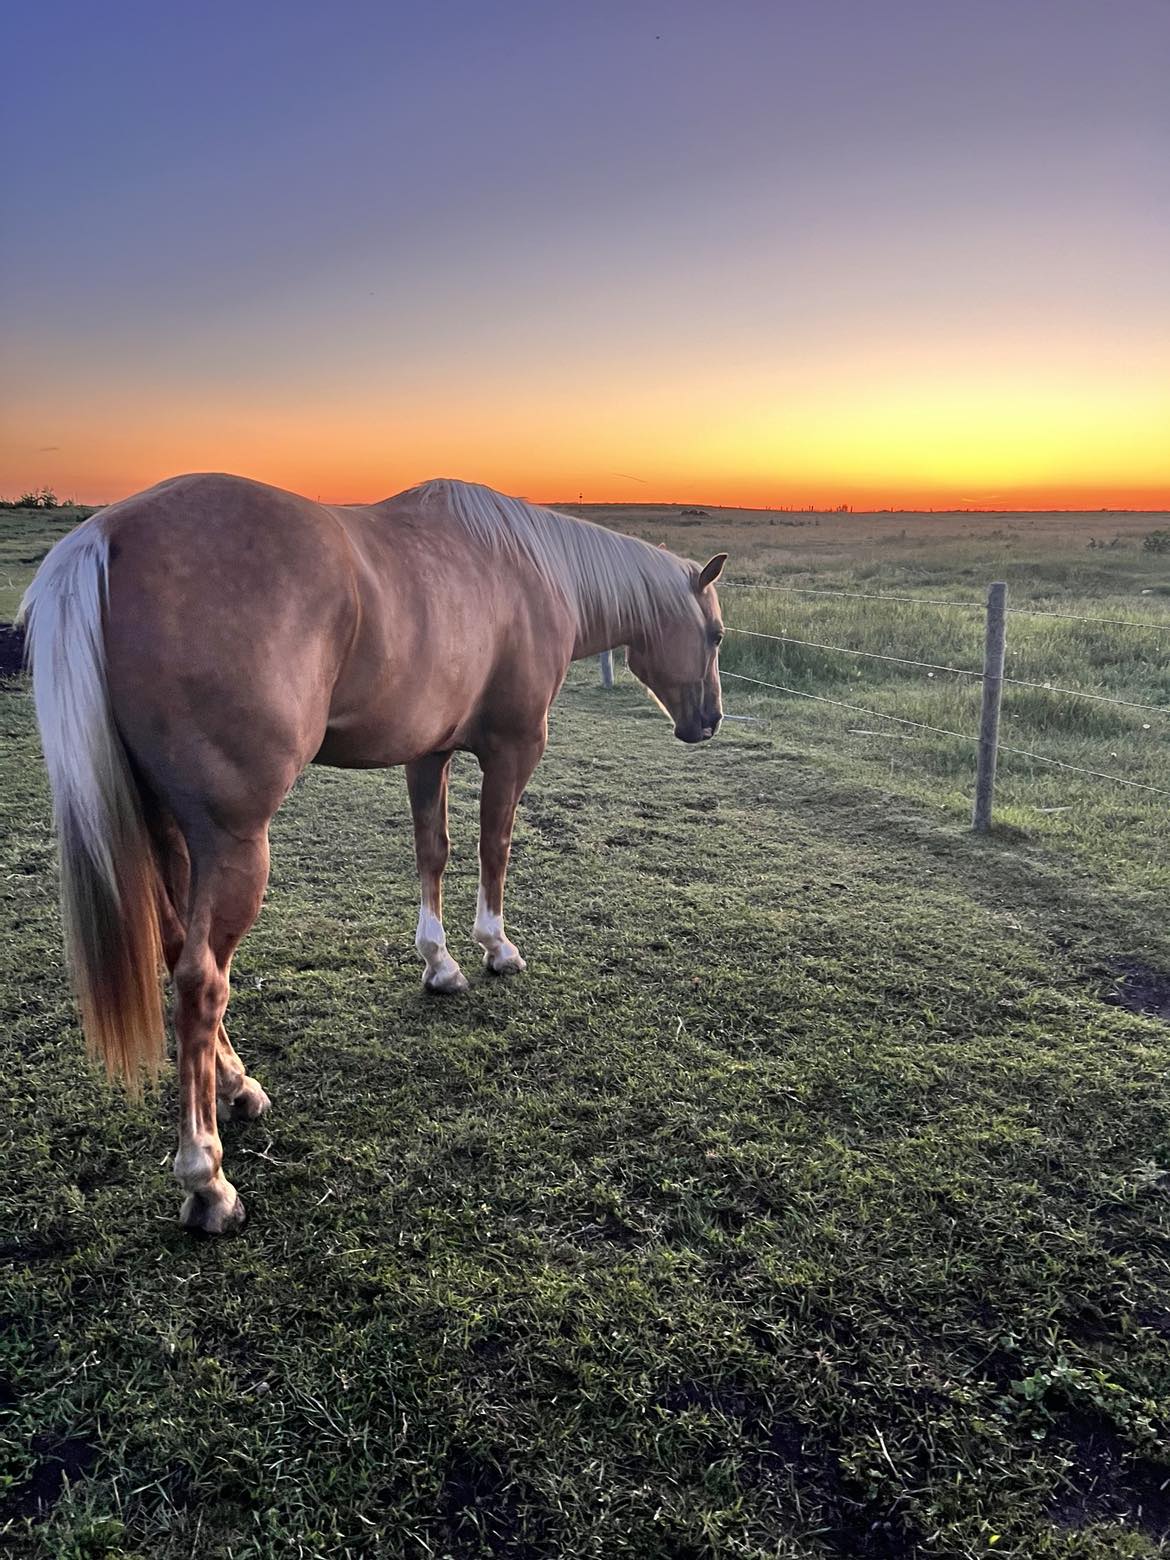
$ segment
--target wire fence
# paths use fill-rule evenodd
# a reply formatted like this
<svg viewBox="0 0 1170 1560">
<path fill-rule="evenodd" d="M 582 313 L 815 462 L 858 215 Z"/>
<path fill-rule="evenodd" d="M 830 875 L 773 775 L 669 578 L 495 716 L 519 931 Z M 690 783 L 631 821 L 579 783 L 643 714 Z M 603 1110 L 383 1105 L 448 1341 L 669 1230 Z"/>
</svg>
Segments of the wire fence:
<svg viewBox="0 0 1170 1560">
<path fill-rule="evenodd" d="M 726 625 L 725 631 L 741 635 L 886 662 L 977 679 L 983 679 L 983 670 L 953 667 L 949 665 L 887 655 L 850 647 L 838 646 L 800 639 L 790 635 L 777 635 Z M 1122 699 L 1081 689 L 1074 689 L 1046 682 L 1037 682 L 1004 675 L 1002 681 L 1007 684 L 1050 692 L 1070 697 L 1081 698 L 1154 713 L 1170 719 L 1170 707 Z"/>
<path fill-rule="evenodd" d="M 928 732 L 977 743 L 979 736 L 870 709 L 866 707 L 751 677 L 745 674 L 721 670 L 721 678 L 731 678 L 776 691 L 835 706 L 876 719 L 894 722 Z M 997 749 L 1066 770 L 1108 780 L 1121 785 L 1170 797 L 1170 789 L 1159 787 L 1136 781 L 1108 772 L 1072 764 L 1026 749 L 999 743 Z"/>
<path fill-rule="evenodd" d="M 992 584 L 985 602 L 921 596 L 781 585 L 766 582 L 722 581 L 719 590 L 781 592 L 797 596 L 915 605 L 921 607 L 975 611 L 986 614 L 984 665 L 976 668 L 755 629 L 735 623 L 724 625 L 727 634 L 921 671 L 980 682 L 983 690 L 979 732 L 961 731 L 721 667 L 720 677 L 771 693 L 783 694 L 848 711 L 890 725 L 973 744 L 978 751 L 973 826 L 980 832 L 990 827 L 996 765 L 1001 752 L 1064 772 L 1078 774 L 1156 796 L 1170 797 L 1170 787 L 1075 763 L 1030 748 L 998 741 L 1000 706 L 1004 685 L 1157 717 L 1159 721 L 1170 718 L 1170 706 L 1066 685 L 1007 675 L 1003 668 L 1007 618 L 1042 618 L 1160 634 L 1170 633 L 1170 623 L 1065 612 L 1056 609 L 1007 606 L 1007 585 Z M 1153 722 L 1144 721 L 1142 730 L 1153 730 Z"/>
<path fill-rule="evenodd" d="M 812 596 L 839 597 L 851 599 L 914 604 L 926 606 L 986 611 L 986 603 L 895 594 L 840 591 L 831 589 L 800 587 L 743 581 L 721 581 L 719 589 L 739 589 L 773 591 Z M 1010 616 L 1045 617 L 1085 623 L 1140 629 L 1161 633 L 1170 633 L 1170 621 L 1163 623 L 1130 619 L 1118 619 L 1067 613 L 1052 608 L 1009 608 L 1005 609 Z"/>
<path fill-rule="evenodd" d="M 827 655 L 843 655 L 935 674 L 978 680 L 983 687 L 979 734 L 940 726 L 735 671 L 725 670 L 722 675 L 751 686 L 848 710 L 866 718 L 974 744 L 978 750 L 974 827 L 981 832 L 990 827 L 997 758 L 1001 751 L 1068 773 L 1079 774 L 1153 795 L 1170 797 L 1169 788 L 999 741 L 1000 704 L 1005 685 L 1043 692 L 1065 699 L 1082 700 L 1167 719 L 1170 707 L 1080 688 L 1008 675 L 1003 668 L 1008 616 L 1046 618 L 1157 633 L 1170 632 L 1170 623 L 1061 612 L 1048 609 L 1007 607 L 1007 586 L 1001 582 L 990 586 L 986 603 L 891 593 L 860 592 L 728 581 L 729 588 L 785 592 L 801 596 L 909 604 L 938 609 L 978 610 L 987 613 L 984 665 L 979 669 L 748 628 L 730 624 L 727 631 L 743 637 L 814 650 Z M 1150 730 L 1152 722 L 1143 722 L 1143 729 Z"/>
</svg>

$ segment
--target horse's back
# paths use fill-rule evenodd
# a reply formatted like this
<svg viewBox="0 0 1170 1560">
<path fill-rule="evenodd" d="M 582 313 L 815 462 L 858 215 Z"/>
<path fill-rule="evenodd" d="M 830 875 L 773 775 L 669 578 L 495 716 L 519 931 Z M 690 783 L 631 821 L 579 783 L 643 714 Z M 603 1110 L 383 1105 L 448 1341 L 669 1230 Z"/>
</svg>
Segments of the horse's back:
<svg viewBox="0 0 1170 1560">
<path fill-rule="evenodd" d="M 246 580 L 261 569 L 276 570 L 283 564 L 289 572 L 303 573 L 306 565 L 319 566 L 346 553 L 342 532 L 330 509 L 294 493 L 245 478 L 219 473 L 198 473 L 171 478 L 102 510 L 94 519 L 121 552 L 134 549 L 143 565 L 161 558 L 169 572 L 212 573 L 212 578 L 236 578 L 244 567 Z"/>
</svg>

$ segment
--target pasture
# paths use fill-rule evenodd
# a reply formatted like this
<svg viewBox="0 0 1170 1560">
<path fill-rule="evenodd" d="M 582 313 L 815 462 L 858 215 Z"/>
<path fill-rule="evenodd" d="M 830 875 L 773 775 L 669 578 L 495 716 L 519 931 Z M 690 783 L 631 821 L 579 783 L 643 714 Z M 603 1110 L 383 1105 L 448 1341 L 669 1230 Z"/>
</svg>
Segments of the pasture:
<svg viewBox="0 0 1170 1560">
<path fill-rule="evenodd" d="M 420 992 L 412 836 L 402 776 L 310 770 L 276 819 L 269 899 L 235 963 L 231 1036 L 275 1105 L 260 1123 L 224 1127 L 225 1155 L 251 1215 L 238 1238 L 194 1242 L 175 1223 L 173 1078 L 140 1104 L 113 1093 L 84 1063 L 61 964 L 47 793 L 27 689 L 14 677 L 0 691 L 3 781 L 0 970 L 5 1016 L 0 1215 L 0 1547 L 25 1556 L 353 1556 L 803 1560 L 1007 1555 L 1022 1560 L 1128 1560 L 1161 1553 L 1170 1534 L 1170 957 L 1166 798 L 1004 757 L 994 835 L 968 834 L 972 748 L 727 679 L 726 707 L 758 722 L 727 724 L 714 744 L 686 749 L 625 672 L 609 694 L 581 664 L 554 707 L 549 750 L 520 808 L 508 896 L 509 924 L 530 971 L 445 1002 Z M 688 515 L 643 508 L 603 516 L 693 557 L 728 549 L 728 578 L 977 601 L 990 578 L 1008 579 L 1014 605 L 1170 624 L 1170 559 L 1141 546 L 1154 517 Z M 979 666 L 979 613 L 725 589 L 727 624 L 954 665 Z M 729 633 L 726 669 L 966 732 L 976 729 L 978 691 L 953 680 Z M 1038 618 L 1009 625 L 1009 672 L 1170 708 L 1170 634 Z M 1010 688 L 1002 740 L 1165 786 L 1166 717 Z M 470 954 L 477 772 L 463 757 L 454 764 L 447 928 L 453 952 Z M 0 579 L 13 601 L 62 516 L 0 513 Z"/>
</svg>

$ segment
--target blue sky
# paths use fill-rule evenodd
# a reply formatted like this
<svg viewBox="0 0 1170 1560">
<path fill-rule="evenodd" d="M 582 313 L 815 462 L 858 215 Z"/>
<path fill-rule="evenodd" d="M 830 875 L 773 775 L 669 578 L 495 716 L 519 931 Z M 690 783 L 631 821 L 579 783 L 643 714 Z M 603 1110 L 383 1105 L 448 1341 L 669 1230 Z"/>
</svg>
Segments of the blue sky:
<svg viewBox="0 0 1170 1560">
<path fill-rule="evenodd" d="M 0 489 L 44 480 L 106 499 L 187 466 L 222 466 L 347 497 L 374 496 L 439 468 L 522 487 L 558 482 L 602 497 L 611 466 L 690 485 L 697 496 L 783 497 L 791 483 L 929 485 L 942 475 L 913 454 L 936 397 L 952 409 L 940 435 L 959 484 L 1170 483 L 1154 446 L 1164 421 L 1170 216 L 1170 6 L 1073 0 L 612 4 L 63 5 L 49 0 L 9 19 L 10 79 L 0 109 L 6 151 L 4 333 L 20 373 L 9 377 Z M 1043 459 L 1028 465 L 993 402 L 1006 381 L 1013 421 L 1032 407 Z M 964 462 L 960 427 L 983 433 L 984 455 Z M 1105 442 L 1091 462 L 1083 446 L 1093 425 Z"/>
</svg>

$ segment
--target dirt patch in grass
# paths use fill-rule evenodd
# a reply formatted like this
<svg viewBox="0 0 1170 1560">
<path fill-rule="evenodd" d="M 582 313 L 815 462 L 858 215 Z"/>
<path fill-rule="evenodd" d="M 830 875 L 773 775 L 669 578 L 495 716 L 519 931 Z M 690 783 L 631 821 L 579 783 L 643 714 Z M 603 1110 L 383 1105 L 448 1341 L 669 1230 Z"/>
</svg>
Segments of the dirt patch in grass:
<svg viewBox="0 0 1170 1560">
<path fill-rule="evenodd" d="M 790 1420 L 779 1420 L 768 1429 L 768 1448 L 758 1459 L 762 1482 L 778 1484 L 793 1480 L 803 1488 L 819 1490 L 822 1504 L 817 1526 L 827 1551 L 843 1560 L 915 1560 L 921 1553 L 922 1537 L 907 1513 L 900 1509 L 900 1503 L 871 1498 L 843 1473 L 835 1451 L 806 1447 L 800 1428 Z"/>
<path fill-rule="evenodd" d="M 67 1479 L 72 1484 L 86 1477 L 99 1456 L 96 1442 L 80 1435 L 57 1438 L 45 1435 L 34 1439 L 33 1448 L 39 1459 L 29 1477 L 10 1491 L 0 1503 L 0 1517 L 7 1519 L 43 1516 L 57 1503 Z"/>
<path fill-rule="evenodd" d="M 0 1261 L 10 1263 L 15 1267 L 30 1265 L 70 1254 L 74 1249 L 75 1243 L 67 1238 L 46 1234 L 26 1242 L 13 1241 L 0 1243 Z"/>
<path fill-rule="evenodd" d="M 504 1470 L 467 1449 L 455 1445 L 449 1450 L 439 1500 L 439 1509 L 449 1541 L 455 1553 L 484 1552 L 511 1556 L 518 1560 L 535 1560 L 548 1552 L 543 1546 L 537 1547 L 521 1535 L 524 1529 L 524 1508 L 530 1503 L 528 1492 Z"/>
<path fill-rule="evenodd" d="M 1170 1022 L 1170 974 L 1133 959 L 1125 959 L 1115 962 L 1111 972 L 1111 983 L 1103 994 L 1103 1001 L 1131 1012 L 1154 1017 Z"/>
<path fill-rule="evenodd" d="M 770 1409 L 764 1393 L 739 1385 L 725 1387 L 687 1380 L 664 1390 L 655 1401 L 663 1414 L 677 1414 L 694 1410 L 732 1422 L 748 1442 L 740 1466 L 741 1485 L 773 1489 L 780 1500 L 786 1487 L 795 1485 L 820 1506 L 814 1525 L 829 1554 L 849 1560 L 914 1560 L 921 1552 L 922 1536 L 899 1503 L 872 1497 L 843 1471 L 838 1453 L 830 1447 L 815 1444 L 804 1427 L 792 1416 L 778 1416 Z"/>
<path fill-rule="evenodd" d="M 24 642 L 25 638 L 23 630 L 10 623 L 0 623 L 0 678 L 15 678 L 21 672 L 24 662 Z"/>
<path fill-rule="evenodd" d="M 1146 1457 L 1128 1455 L 1124 1442 L 1104 1416 L 1071 1412 L 1060 1421 L 1059 1434 L 1067 1444 L 1071 1463 L 1067 1476 L 1067 1487 L 1051 1505 L 1052 1520 L 1062 1528 L 1077 1529 L 1108 1520 L 1121 1520 L 1160 1540 L 1170 1537 L 1170 1466 Z"/>
<path fill-rule="evenodd" d="M 598 1218 L 583 1225 L 577 1233 L 577 1239 L 584 1243 L 606 1243 L 630 1249 L 636 1248 L 644 1242 L 647 1236 L 632 1227 L 611 1211 L 606 1211 Z"/>
</svg>

